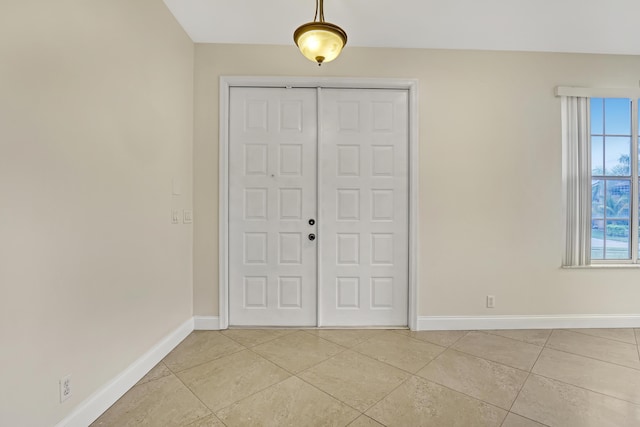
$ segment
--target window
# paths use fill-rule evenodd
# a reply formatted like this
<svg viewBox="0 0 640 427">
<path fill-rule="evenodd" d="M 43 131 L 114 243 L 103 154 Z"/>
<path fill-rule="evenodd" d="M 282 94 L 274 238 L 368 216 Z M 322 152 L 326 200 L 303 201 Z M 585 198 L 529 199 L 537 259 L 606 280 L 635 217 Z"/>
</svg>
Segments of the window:
<svg viewBox="0 0 640 427">
<path fill-rule="evenodd" d="M 591 175 L 591 262 L 616 260 L 617 261 L 637 262 L 638 254 L 637 197 L 631 196 L 638 192 L 638 163 L 631 160 L 638 158 L 638 139 L 632 135 L 637 127 L 633 122 L 635 117 L 637 123 L 637 113 L 632 116 L 632 110 L 637 110 L 634 100 L 621 98 L 590 98 Z"/>
<path fill-rule="evenodd" d="M 610 89 L 558 88 L 557 92 L 562 98 L 563 177 L 566 220 L 565 225 L 566 250 L 563 262 L 564 266 L 578 266 L 598 264 L 640 264 L 640 227 L 639 196 L 640 186 L 638 125 L 640 92 L 636 90 Z"/>
</svg>

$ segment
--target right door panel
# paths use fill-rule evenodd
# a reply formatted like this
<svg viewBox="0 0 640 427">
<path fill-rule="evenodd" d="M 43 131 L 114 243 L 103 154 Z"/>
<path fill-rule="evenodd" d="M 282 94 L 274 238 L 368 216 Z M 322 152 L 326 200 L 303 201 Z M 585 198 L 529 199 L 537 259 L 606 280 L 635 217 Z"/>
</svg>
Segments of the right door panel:
<svg viewBox="0 0 640 427">
<path fill-rule="evenodd" d="M 321 89 L 319 167 L 320 186 L 319 205 L 321 212 L 319 224 L 320 249 L 319 288 L 319 326 L 407 326 L 408 304 L 408 219 L 409 211 L 408 160 L 408 90 L 344 89 Z"/>
</svg>

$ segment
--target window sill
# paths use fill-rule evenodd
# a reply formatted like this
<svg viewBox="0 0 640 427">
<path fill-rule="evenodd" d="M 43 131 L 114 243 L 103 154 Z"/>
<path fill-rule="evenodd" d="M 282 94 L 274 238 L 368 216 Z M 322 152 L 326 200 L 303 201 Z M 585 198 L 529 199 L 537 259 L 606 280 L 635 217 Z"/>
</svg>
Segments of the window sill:
<svg viewBox="0 0 640 427">
<path fill-rule="evenodd" d="M 640 269 L 640 264 L 591 264 L 593 265 L 575 266 L 562 266 L 561 269 Z"/>
</svg>

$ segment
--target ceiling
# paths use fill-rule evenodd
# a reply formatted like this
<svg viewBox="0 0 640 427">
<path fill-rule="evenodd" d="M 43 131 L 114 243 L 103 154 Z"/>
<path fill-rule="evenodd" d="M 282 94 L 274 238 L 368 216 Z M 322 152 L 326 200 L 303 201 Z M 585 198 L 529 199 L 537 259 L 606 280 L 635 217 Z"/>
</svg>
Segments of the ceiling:
<svg viewBox="0 0 640 427">
<path fill-rule="evenodd" d="M 441 48 L 626 54 L 640 55 L 640 0 L 325 0 L 325 19 L 342 27 L 348 34 L 348 46 L 412 48 Z M 293 31 L 300 25 L 313 19 L 315 0 L 163 0 L 194 42 L 291 45 Z"/>
</svg>

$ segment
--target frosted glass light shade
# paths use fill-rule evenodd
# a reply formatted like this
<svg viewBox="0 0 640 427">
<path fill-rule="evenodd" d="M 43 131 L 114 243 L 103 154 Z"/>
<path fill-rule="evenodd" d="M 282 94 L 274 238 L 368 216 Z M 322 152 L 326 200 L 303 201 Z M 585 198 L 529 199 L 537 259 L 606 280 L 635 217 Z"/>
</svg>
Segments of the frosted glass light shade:
<svg viewBox="0 0 640 427">
<path fill-rule="evenodd" d="M 303 55 L 310 60 L 316 62 L 320 65 L 325 62 L 329 62 L 337 58 L 347 41 L 347 35 L 341 28 L 333 24 L 326 22 L 312 22 L 301 25 L 294 33 L 294 40 Z"/>
</svg>

